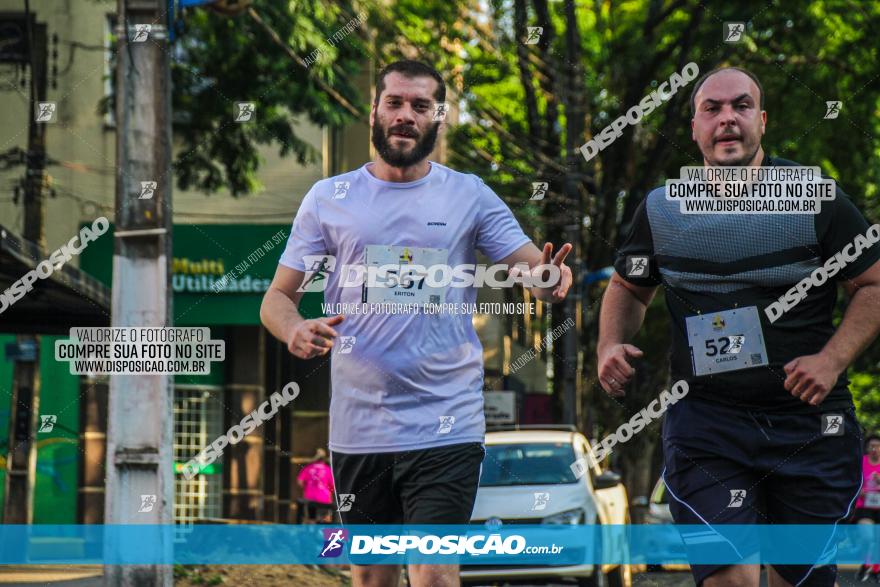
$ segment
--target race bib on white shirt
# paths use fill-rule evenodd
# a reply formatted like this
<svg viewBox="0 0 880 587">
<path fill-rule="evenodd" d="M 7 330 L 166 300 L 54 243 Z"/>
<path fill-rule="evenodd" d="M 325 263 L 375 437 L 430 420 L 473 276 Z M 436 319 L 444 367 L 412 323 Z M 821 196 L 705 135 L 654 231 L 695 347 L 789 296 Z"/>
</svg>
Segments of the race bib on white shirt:
<svg viewBox="0 0 880 587">
<path fill-rule="evenodd" d="M 444 283 L 452 270 L 431 270 L 435 266 L 448 267 L 448 249 L 386 245 L 366 245 L 364 258 L 367 271 L 365 276 L 362 301 L 366 303 L 385 303 L 397 305 L 424 304 L 442 304 L 445 300 L 446 286 L 438 286 L 437 282 Z"/>
<path fill-rule="evenodd" d="M 768 361 L 758 310 L 754 305 L 747 307 L 687 317 L 686 326 L 694 373 L 697 376 L 737 370 L 767 365 Z"/>
</svg>

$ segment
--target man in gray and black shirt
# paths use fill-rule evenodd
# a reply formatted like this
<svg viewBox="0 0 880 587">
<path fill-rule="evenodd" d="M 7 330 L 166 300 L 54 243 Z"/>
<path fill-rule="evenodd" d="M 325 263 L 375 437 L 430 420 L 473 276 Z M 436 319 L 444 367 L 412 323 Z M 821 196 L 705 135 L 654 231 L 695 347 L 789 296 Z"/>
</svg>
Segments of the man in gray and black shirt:
<svg viewBox="0 0 880 587">
<path fill-rule="evenodd" d="M 846 368 L 874 340 L 880 327 L 880 227 L 871 227 L 840 189 L 833 200 L 822 201 L 818 214 L 684 214 L 662 187 L 650 192 L 637 210 L 602 303 L 598 349 L 599 382 L 610 395 L 619 396 L 634 372 L 631 361 L 644 353 L 628 343 L 637 332 L 658 285 L 663 285 L 672 325 L 671 379 L 688 381 L 689 395 L 668 410 L 664 427 L 665 480 L 671 497 L 670 506 L 676 523 L 705 525 L 697 540 L 683 535 L 686 546 L 715 537 L 721 547 L 731 546 L 741 565 L 691 565 L 698 585 L 758 586 L 760 567 L 754 564 L 759 545 L 735 548 L 725 536 L 723 524 L 835 524 L 849 514 L 860 487 L 861 438 L 847 384 Z M 755 75 L 738 68 L 724 68 L 708 73 L 696 83 L 692 97 L 694 138 L 707 166 L 797 166 L 793 162 L 766 156 L 761 146 L 767 116 L 763 108 L 763 91 Z M 770 585 L 834 585 L 837 569 L 816 552 L 817 565 L 774 565 L 769 572 Z M 839 282 L 852 297 L 843 320 L 836 331 L 831 320 Z"/>
</svg>

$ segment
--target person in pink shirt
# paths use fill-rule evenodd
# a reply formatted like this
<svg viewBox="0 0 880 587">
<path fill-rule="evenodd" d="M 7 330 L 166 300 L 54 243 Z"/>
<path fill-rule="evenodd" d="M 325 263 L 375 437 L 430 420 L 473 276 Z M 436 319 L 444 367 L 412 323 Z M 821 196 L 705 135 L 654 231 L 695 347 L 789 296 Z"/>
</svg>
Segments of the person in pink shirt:
<svg viewBox="0 0 880 587">
<path fill-rule="evenodd" d="M 334 482 L 331 469 L 327 462 L 327 452 L 320 447 L 310 463 L 302 469 L 297 477 L 297 482 L 304 492 L 300 502 L 300 506 L 297 510 L 297 524 L 302 523 L 304 518 L 327 523 L 332 522 Z"/>
<path fill-rule="evenodd" d="M 862 524 L 871 526 L 880 521 L 880 435 L 869 435 L 866 440 L 865 453 L 863 457 L 862 472 L 863 481 L 853 517 L 855 523 Z M 860 582 L 864 582 L 871 578 L 876 582 L 880 582 L 880 561 L 874 553 L 870 543 L 874 532 L 866 533 L 866 541 L 868 542 L 865 562 L 858 573 L 857 578 Z"/>
</svg>

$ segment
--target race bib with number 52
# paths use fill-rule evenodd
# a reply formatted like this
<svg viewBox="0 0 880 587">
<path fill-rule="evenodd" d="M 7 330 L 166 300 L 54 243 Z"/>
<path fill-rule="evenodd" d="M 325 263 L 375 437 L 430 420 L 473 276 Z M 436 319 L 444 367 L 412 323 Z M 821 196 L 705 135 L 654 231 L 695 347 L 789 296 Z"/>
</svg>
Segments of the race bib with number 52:
<svg viewBox="0 0 880 587">
<path fill-rule="evenodd" d="M 697 376 L 767 365 L 768 361 L 758 311 L 754 305 L 753 306 L 687 317 L 686 326 L 694 373 Z"/>
</svg>

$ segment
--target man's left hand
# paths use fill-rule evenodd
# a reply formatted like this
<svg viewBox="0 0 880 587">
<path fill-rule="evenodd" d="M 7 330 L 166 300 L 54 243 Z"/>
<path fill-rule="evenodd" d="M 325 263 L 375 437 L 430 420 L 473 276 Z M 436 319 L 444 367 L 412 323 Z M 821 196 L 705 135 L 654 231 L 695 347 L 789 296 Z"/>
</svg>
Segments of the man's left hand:
<svg viewBox="0 0 880 587">
<path fill-rule="evenodd" d="M 558 283 L 545 287 L 533 287 L 531 289 L 536 298 L 544 302 L 555 303 L 562 301 L 566 296 L 573 280 L 571 269 L 564 262 L 564 260 L 573 247 L 570 243 L 564 244 L 554 256 L 552 243 L 549 242 L 544 244 L 540 265 L 554 265 L 558 267 L 560 272 L 560 278 Z"/>
<path fill-rule="evenodd" d="M 818 405 L 823 401 L 835 384 L 842 369 L 825 355 L 819 353 L 795 358 L 783 367 L 787 375 L 784 386 L 793 396 L 811 405 Z"/>
</svg>

